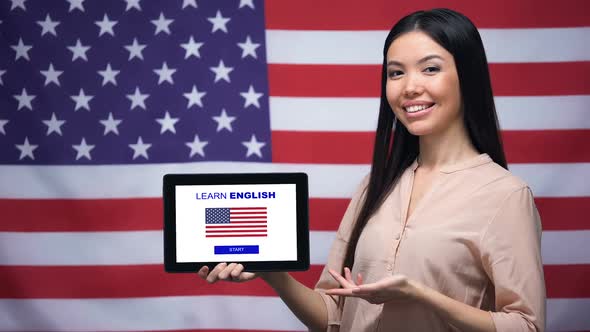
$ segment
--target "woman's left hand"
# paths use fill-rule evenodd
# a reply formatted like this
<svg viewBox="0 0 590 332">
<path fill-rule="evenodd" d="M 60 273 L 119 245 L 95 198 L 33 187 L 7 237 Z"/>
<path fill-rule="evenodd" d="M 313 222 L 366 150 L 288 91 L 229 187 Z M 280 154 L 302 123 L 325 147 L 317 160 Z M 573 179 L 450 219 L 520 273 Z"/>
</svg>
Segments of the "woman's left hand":
<svg viewBox="0 0 590 332">
<path fill-rule="evenodd" d="M 336 281 L 340 284 L 342 288 L 326 290 L 326 294 L 331 295 L 336 295 L 348 297 L 356 297 L 361 298 L 373 304 L 379 304 L 392 301 L 403 301 L 417 298 L 419 291 L 419 286 L 413 281 L 402 275 L 395 275 L 387 277 L 374 283 L 366 284 L 362 284 L 362 276 L 357 274 L 357 282 L 353 281 L 350 269 L 345 267 L 344 272 L 344 277 L 335 271 L 330 269 L 329 272 Z"/>
</svg>

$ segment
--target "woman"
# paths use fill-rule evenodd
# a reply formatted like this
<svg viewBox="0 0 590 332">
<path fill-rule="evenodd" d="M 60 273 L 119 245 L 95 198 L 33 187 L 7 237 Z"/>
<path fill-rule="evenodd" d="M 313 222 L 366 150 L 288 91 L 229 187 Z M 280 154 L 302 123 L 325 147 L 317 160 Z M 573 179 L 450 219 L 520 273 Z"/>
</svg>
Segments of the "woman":
<svg viewBox="0 0 590 332">
<path fill-rule="evenodd" d="M 543 331 L 545 324 L 545 291 L 540 249 L 541 224 L 531 192 L 525 183 L 508 172 L 500 138 L 485 52 L 477 29 L 464 15 L 446 9 L 416 12 L 403 18 L 393 27 L 385 41 L 380 112 L 371 173 L 360 185 L 342 220 L 326 266 L 315 289 L 309 289 L 285 273 L 265 273 L 260 275 L 278 294 L 300 320 L 312 330 L 371 331 Z M 245 281 L 255 278 L 256 274 L 244 272 L 241 264 L 219 264 L 210 272 L 205 266 L 198 274 L 210 282 L 221 280 Z"/>
</svg>

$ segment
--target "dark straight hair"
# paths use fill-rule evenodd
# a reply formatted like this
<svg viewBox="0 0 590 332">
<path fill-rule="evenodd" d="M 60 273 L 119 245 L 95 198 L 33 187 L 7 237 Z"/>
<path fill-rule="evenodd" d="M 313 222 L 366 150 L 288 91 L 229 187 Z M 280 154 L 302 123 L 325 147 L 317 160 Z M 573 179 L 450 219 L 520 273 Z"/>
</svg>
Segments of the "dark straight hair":
<svg viewBox="0 0 590 332">
<path fill-rule="evenodd" d="M 386 98 L 387 66 L 387 52 L 392 42 L 402 34 L 413 31 L 423 32 L 453 55 L 458 75 L 463 112 L 463 119 L 471 142 L 480 153 L 487 153 L 494 162 L 507 169 L 507 165 L 502 145 L 486 56 L 481 38 L 474 24 L 464 15 L 449 9 L 435 9 L 427 11 L 419 11 L 406 16 L 394 25 L 386 38 L 383 51 L 383 63 L 381 77 L 381 88 L 380 107 L 371 170 L 363 201 L 350 237 L 342 267 L 352 268 L 358 240 L 367 222 L 380 206 L 402 174 L 413 162 L 419 154 L 418 137 L 411 134 L 401 122 L 396 120 L 393 112 Z"/>
</svg>

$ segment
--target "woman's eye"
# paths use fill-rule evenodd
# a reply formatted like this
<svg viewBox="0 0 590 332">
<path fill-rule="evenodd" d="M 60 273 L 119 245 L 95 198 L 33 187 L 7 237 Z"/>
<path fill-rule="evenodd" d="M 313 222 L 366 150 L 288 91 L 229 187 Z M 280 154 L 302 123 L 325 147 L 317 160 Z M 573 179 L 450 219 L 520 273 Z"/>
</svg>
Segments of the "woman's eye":
<svg viewBox="0 0 590 332">
<path fill-rule="evenodd" d="M 428 73 L 432 73 L 439 72 L 440 70 L 440 68 L 432 66 L 428 67 L 423 70 Z"/>
<path fill-rule="evenodd" d="M 390 71 L 388 75 L 391 78 L 395 78 L 403 74 L 401 71 L 399 71 L 393 70 L 395 71 Z"/>
</svg>

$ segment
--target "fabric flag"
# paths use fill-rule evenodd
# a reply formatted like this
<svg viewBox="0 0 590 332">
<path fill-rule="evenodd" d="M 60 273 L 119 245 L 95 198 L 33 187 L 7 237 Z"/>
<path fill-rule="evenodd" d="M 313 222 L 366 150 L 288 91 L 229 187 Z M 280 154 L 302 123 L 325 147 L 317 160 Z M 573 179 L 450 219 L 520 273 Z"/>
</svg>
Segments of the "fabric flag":
<svg viewBox="0 0 590 332">
<path fill-rule="evenodd" d="M 224 283 L 208 285 L 193 274 L 165 274 L 163 264 L 161 183 L 165 173 L 248 172 L 307 172 L 310 183 L 311 269 L 292 274 L 310 288 L 316 282 L 352 191 L 368 171 L 378 108 L 383 41 L 392 23 L 414 10 L 448 6 L 469 16 L 480 29 L 488 57 L 496 103 L 510 170 L 531 185 L 543 222 L 542 250 L 547 291 L 547 331 L 590 331 L 590 165 L 590 9 L 587 1 L 509 0 L 488 1 L 310 0 L 172 0 L 168 1 L 126 0 L 0 0 L 0 331 L 72 331 L 305 330 L 271 289 L 258 279 L 244 284 Z"/>
<path fill-rule="evenodd" d="M 205 208 L 206 237 L 267 237 L 267 207 L 240 207 L 238 208 Z"/>
</svg>

